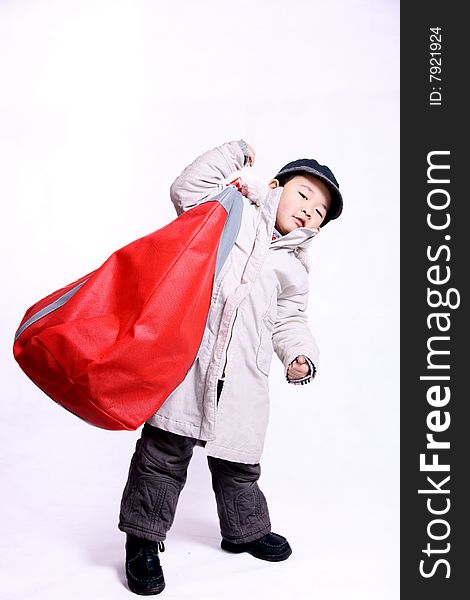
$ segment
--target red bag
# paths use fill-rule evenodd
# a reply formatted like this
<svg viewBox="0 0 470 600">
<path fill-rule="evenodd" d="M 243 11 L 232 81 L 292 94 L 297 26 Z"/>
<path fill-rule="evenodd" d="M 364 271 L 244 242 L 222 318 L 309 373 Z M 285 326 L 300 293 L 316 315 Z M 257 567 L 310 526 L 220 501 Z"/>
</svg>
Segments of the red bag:
<svg viewBox="0 0 470 600">
<path fill-rule="evenodd" d="M 15 359 L 29 378 L 54 400 L 79 417 L 101 428 L 116 430 L 135 430 L 157 411 L 169 394 L 181 383 L 196 357 L 202 338 L 210 305 L 213 283 L 238 234 L 243 204 L 241 194 L 231 185 L 217 196 L 192 208 L 164 227 L 116 251 L 98 269 L 41 300 L 27 311 L 16 334 L 13 350 Z"/>
</svg>

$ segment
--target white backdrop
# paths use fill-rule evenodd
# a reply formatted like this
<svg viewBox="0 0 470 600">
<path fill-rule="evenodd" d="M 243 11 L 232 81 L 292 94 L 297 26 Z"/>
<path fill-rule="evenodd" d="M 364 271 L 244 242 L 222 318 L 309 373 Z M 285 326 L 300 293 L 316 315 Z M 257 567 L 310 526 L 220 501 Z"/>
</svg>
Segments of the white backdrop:
<svg viewBox="0 0 470 600">
<path fill-rule="evenodd" d="M 247 555 L 231 555 L 221 551 L 217 517 L 204 451 L 197 447 L 162 559 L 167 585 L 163 595 L 169 599 L 269 598 L 386 600 L 399 597 L 399 227 L 399 4 L 392 0 L 238 0 L 159 1 L 91 0 L 0 0 L 0 165 L 2 293 L 1 328 L 1 475 L 0 600 L 113 599 L 133 597 L 124 585 L 124 535 L 116 529 L 120 499 L 138 432 L 110 432 L 90 427 L 53 403 L 27 379 L 12 358 L 12 337 L 26 309 L 38 299 L 97 267 L 117 248 L 169 222 L 175 215 L 167 193 L 173 178 L 200 153 L 227 140 L 245 138 L 257 151 L 256 171 L 268 180 L 288 161 L 308 155 L 332 167 L 346 201 L 342 218 L 328 225 L 311 247 L 312 263 L 309 317 L 323 357 L 315 384 L 291 387 L 283 381 L 282 364 L 275 358 L 271 374 L 272 410 L 259 484 L 268 498 L 274 531 L 287 536 L 294 552 L 286 563 L 269 564 Z"/>
</svg>

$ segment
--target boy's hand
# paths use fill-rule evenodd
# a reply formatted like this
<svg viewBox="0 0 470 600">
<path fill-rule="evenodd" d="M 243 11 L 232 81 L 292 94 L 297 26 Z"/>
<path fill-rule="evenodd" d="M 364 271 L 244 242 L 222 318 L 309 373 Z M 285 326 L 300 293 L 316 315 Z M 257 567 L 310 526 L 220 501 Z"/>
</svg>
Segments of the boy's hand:
<svg viewBox="0 0 470 600">
<path fill-rule="evenodd" d="M 299 379 L 307 376 L 310 368 L 306 360 L 305 356 L 300 355 L 289 365 L 287 373 L 288 378 L 292 380 Z"/>
<path fill-rule="evenodd" d="M 255 151 L 252 146 L 247 143 L 247 149 L 248 153 L 247 166 L 253 166 L 253 165 L 255 161 Z"/>
</svg>

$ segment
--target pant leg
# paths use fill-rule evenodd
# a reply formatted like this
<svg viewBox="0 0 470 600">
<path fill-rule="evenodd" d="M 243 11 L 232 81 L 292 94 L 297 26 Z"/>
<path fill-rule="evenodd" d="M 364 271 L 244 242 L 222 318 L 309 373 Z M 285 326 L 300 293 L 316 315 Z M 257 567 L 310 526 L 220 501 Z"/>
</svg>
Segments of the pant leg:
<svg viewBox="0 0 470 600">
<path fill-rule="evenodd" d="M 118 527 L 121 531 L 155 541 L 163 541 L 173 522 L 179 496 L 187 477 L 187 469 L 196 443 L 195 439 L 170 433 L 149 425 L 145 423 L 141 437 L 137 442 L 135 452 L 131 461 L 128 479 L 123 493 Z"/>
<path fill-rule="evenodd" d="M 220 525 L 221 536 L 232 543 L 246 543 L 260 538 L 271 531 L 271 525 L 267 503 L 264 495 L 258 486 L 257 482 L 262 471 L 259 464 L 254 465 L 232 462 L 208 456 L 208 462 L 212 477 L 212 486 L 215 494 Z"/>
</svg>

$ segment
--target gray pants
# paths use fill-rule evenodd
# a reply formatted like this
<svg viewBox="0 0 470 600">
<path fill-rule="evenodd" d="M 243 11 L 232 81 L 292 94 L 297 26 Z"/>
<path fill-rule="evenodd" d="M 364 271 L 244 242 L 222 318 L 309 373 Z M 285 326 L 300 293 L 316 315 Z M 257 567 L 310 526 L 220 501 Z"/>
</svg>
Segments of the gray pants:
<svg viewBox="0 0 470 600">
<path fill-rule="evenodd" d="M 121 531 L 155 541 L 163 541 L 173 522 L 179 496 L 186 481 L 188 466 L 197 440 L 167 432 L 145 424 L 131 461 L 128 479 L 122 498 L 119 525 Z M 223 538 L 234 543 L 245 543 L 262 537 L 272 530 L 266 500 L 257 483 L 260 476 L 260 464 L 253 465 L 232 462 L 208 456 L 208 462 L 212 477 L 212 486 L 215 494 L 221 534 Z"/>
</svg>

